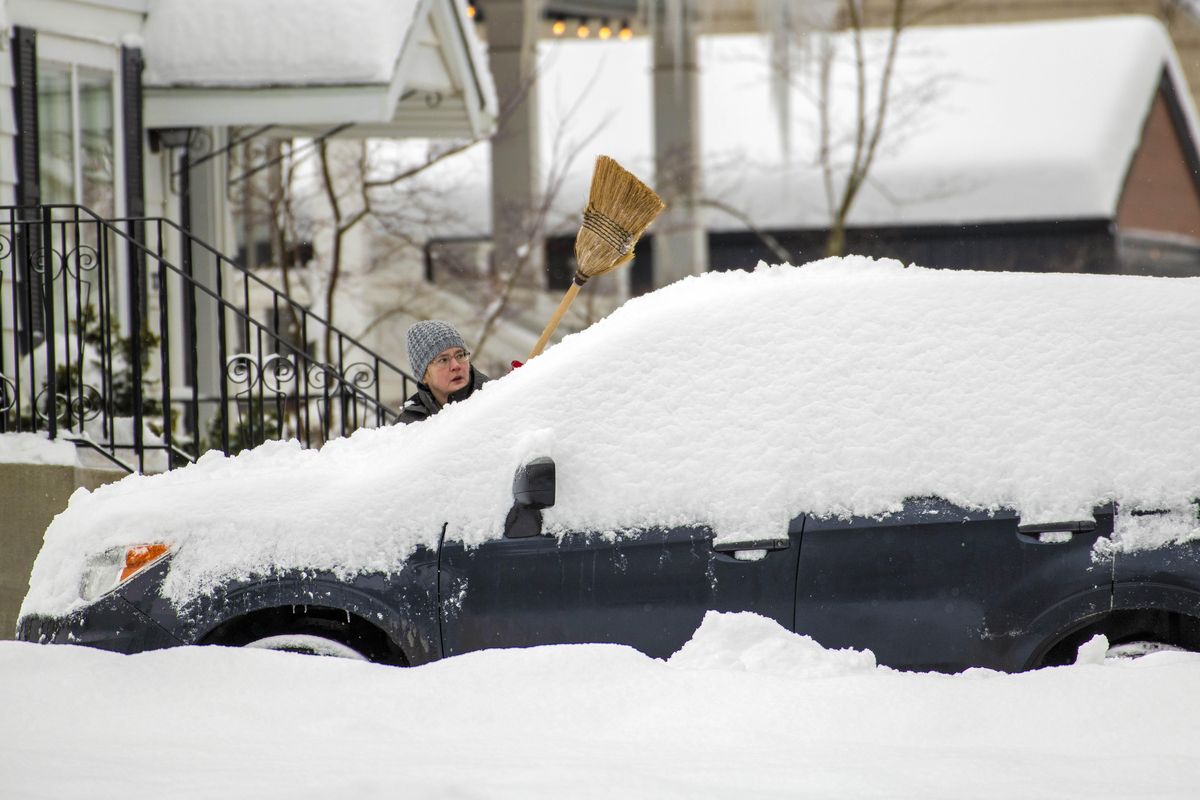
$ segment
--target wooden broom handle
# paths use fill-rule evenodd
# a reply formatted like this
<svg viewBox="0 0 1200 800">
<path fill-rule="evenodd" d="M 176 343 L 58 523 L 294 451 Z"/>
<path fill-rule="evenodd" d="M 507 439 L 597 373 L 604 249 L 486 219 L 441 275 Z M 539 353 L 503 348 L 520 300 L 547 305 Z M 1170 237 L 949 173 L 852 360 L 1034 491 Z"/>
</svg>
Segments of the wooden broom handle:
<svg viewBox="0 0 1200 800">
<path fill-rule="evenodd" d="M 531 360 L 541 353 L 570 305 L 581 288 L 580 284 L 573 281 L 553 315 L 539 338 L 527 360 Z"/>
</svg>

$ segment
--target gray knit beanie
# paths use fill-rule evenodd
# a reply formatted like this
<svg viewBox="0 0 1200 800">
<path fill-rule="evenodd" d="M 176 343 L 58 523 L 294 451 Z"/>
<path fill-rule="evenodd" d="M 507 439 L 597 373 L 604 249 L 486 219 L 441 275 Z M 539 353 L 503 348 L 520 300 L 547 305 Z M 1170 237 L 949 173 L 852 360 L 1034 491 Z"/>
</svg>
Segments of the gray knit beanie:
<svg viewBox="0 0 1200 800">
<path fill-rule="evenodd" d="M 466 349 L 465 342 L 459 333 L 450 323 L 439 320 L 425 320 L 416 323 L 409 328 L 407 335 L 407 343 L 408 353 L 414 377 L 419 381 L 423 381 L 426 370 L 430 362 L 444 350 L 455 347 Z"/>
</svg>

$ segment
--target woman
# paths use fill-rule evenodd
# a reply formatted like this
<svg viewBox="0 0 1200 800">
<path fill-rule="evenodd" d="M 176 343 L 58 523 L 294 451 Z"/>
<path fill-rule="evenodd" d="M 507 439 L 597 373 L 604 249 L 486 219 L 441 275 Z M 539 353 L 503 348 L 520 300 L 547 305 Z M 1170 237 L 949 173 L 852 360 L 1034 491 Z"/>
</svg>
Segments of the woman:
<svg viewBox="0 0 1200 800">
<path fill-rule="evenodd" d="M 413 376 L 418 376 L 418 389 L 404 404 L 398 422 L 405 424 L 425 419 L 441 410 L 447 403 L 462 401 L 490 379 L 471 366 L 469 352 L 462 337 L 451 324 L 440 320 L 424 320 L 411 326 L 407 334 L 407 346 Z"/>
</svg>

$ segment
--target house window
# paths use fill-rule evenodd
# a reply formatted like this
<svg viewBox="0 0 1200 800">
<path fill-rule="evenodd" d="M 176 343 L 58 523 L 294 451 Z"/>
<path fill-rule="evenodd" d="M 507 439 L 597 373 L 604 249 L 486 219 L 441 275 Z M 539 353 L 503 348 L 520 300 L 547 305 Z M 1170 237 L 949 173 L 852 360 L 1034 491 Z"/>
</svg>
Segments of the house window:
<svg viewBox="0 0 1200 800">
<path fill-rule="evenodd" d="M 75 65 L 39 60 L 37 84 L 41 191 L 42 203 L 82 204 L 103 217 L 115 216 L 114 187 L 114 79 L 111 72 Z"/>
<path fill-rule="evenodd" d="M 81 185 L 80 202 L 104 217 L 115 216 L 114 185 L 114 133 L 113 74 L 85 68 L 77 69 L 80 116 L 79 144 Z"/>
<path fill-rule="evenodd" d="M 41 61 L 38 66 L 37 99 L 39 160 L 41 181 L 40 194 L 43 203 L 73 203 L 75 198 L 73 124 L 71 93 L 71 70 L 70 66 Z"/>
</svg>

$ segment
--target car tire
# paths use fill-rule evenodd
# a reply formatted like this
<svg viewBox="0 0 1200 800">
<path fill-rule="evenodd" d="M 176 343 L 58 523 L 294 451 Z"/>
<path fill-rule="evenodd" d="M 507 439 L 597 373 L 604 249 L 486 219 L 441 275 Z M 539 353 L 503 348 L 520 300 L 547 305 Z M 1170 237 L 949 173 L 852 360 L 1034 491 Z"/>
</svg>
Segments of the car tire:
<svg viewBox="0 0 1200 800">
<path fill-rule="evenodd" d="M 1105 659 L 1124 660 L 1132 660 L 1155 652 L 1187 652 L 1186 648 L 1175 645 L 1149 640 L 1134 640 L 1110 645 L 1106 653 Z"/>
<path fill-rule="evenodd" d="M 306 633 L 291 633 L 268 636 L 246 643 L 242 647 L 272 650 L 282 652 L 365 661 L 370 660 L 367 656 L 342 642 L 322 636 Z"/>
</svg>

